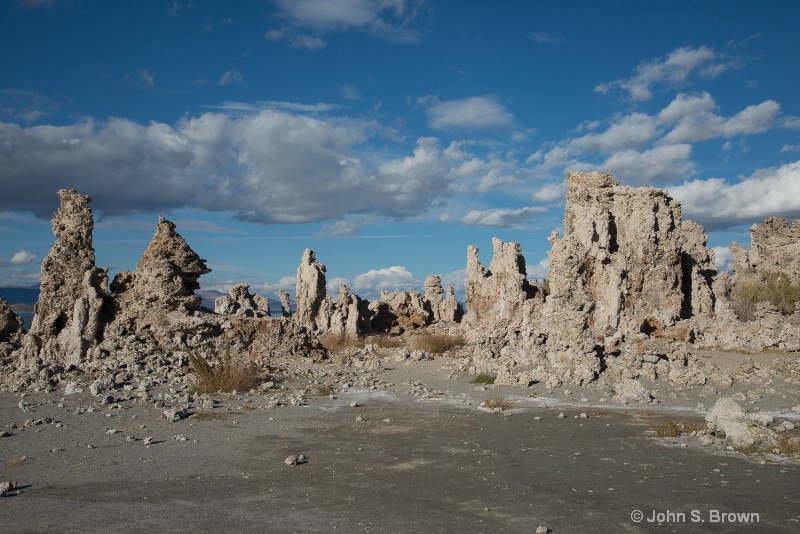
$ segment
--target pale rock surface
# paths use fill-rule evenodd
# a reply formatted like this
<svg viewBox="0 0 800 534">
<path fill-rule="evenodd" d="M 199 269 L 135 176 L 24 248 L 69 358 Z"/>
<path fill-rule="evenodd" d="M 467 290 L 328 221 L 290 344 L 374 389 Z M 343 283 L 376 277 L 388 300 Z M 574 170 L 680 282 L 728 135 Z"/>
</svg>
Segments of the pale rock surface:
<svg viewBox="0 0 800 534">
<path fill-rule="evenodd" d="M 436 322 L 460 322 L 463 316 L 463 309 L 456 299 L 453 286 L 448 286 L 446 295 L 443 300 L 442 296 L 445 292 L 442 286 L 440 276 L 436 275 L 430 275 L 426 278 L 424 286 L 425 292 L 423 299 L 426 309 L 431 315 L 431 321 Z"/>
<path fill-rule="evenodd" d="M 198 256 L 175 230 L 175 224 L 160 216 L 155 233 L 151 241 L 137 265 L 135 273 L 125 271 L 118 274 L 110 286 L 118 308 L 144 312 L 163 311 L 193 312 L 200 310 L 201 298 L 194 294 L 194 290 L 199 289 L 199 277 L 212 271 L 206 266 L 206 261 Z"/>
<path fill-rule="evenodd" d="M 319 329 L 318 316 L 326 298 L 326 270 L 325 265 L 317 262 L 315 253 L 310 249 L 306 249 L 302 257 L 297 271 L 295 320 L 315 330 Z"/>
<path fill-rule="evenodd" d="M 97 344 L 105 320 L 103 316 L 108 284 L 107 270 L 95 267 L 95 252 L 92 246 L 93 217 L 89 204 L 92 199 L 71 189 L 64 189 L 57 191 L 61 204 L 52 221 L 55 243 L 41 265 L 40 292 L 31 326 L 18 353 L 22 362 L 34 359 L 67 367 L 79 364 L 87 358 L 91 348 Z"/>
<path fill-rule="evenodd" d="M 261 294 L 251 295 L 249 291 L 249 285 L 245 284 L 238 284 L 233 286 L 229 290 L 229 296 L 218 297 L 215 301 L 215 313 L 228 316 L 239 316 L 261 318 L 270 316 L 269 300 Z"/>
<path fill-rule="evenodd" d="M 709 432 L 716 434 L 721 433 L 725 434 L 725 443 L 734 447 L 747 447 L 757 444 L 768 445 L 778 440 L 776 434 L 759 423 L 770 422 L 759 417 L 760 414 L 748 414 L 733 398 L 725 397 L 719 399 L 705 417 Z"/>
<path fill-rule="evenodd" d="M 278 293 L 281 305 L 281 313 L 283 317 L 288 318 L 292 316 L 291 309 L 290 301 L 290 297 L 289 293 L 281 289 Z"/>
<path fill-rule="evenodd" d="M 0 296 L 0 354 L 9 353 L 11 349 L 18 347 L 21 342 L 23 333 L 23 323 L 21 318 L 17 316 L 7 302 Z M 3 349 L 4 345 L 8 349 Z"/>
<path fill-rule="evenodd" d="M 375 332 L 401 333 L 426 326 L 432 320 L 431 313 L 427 310 L 421 294 L 417 291 L 395 292 L 382 291 L 380 300 L 367 303 L 371 330 Z"/>
<path fill-rule="evenodd" d="M 480 261 L 478 247 L 472 246 L 468 247 L 467 261 L 466 310 L 465 321 L 475 327 L 488 327 L 499 322 L 517 319 L 524 307 L 525 301 L 536 298 L 541 303 L 544 299 L 543 292 L 536 282 L 528 281 L 524 258 L 520 244 L 512 242 L 506 243 L 497 238 L 492 238 L 493 254 L 488 270 Z"/>
<path fill-rule="evenodd" d="M 562 342 L 588 353 L 594 344 L 610 352 L 625 336 L 641 332 L 650 334 L 672 326 L 681 319 L 698 314 L 710 314 L 713 310 L 710 282 L 713 266 L 713 253 L 705 247 L 706 239 L 699 225 L 681 221 L 680 205 L 661 190 L 650 187 L 633 188 L 621 186 L 610 174 L 570 172 L 567 177 L 567 203 L 565 211 L 563 239 L 551 235 L 549 311 L 554 320 L 551 324 L 563 323 Z"/>
</svg>

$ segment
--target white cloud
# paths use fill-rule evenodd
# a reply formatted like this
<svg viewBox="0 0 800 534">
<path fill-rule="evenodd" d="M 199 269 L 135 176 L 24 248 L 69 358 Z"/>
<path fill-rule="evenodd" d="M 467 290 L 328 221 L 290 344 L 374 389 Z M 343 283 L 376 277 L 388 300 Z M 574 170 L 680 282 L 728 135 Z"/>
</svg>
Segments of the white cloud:
<svg viewBox="0 0 800 534">
<path fill-rule="evenodd" d="M 508 228 L 524 222 L 536 215 L 544 212 L 547 208 L 537 207 L 526 207 L 515 210 L 513 209 L 504 208 L 484 210 L 473 210 L 459 220 L 461 223 L 473 226 L 484 226 L 500 228 Z"/>
<path fill-rule="evenodd" d="M 726 247 L 717 246 L 712 248 L 715 256 L 715 265 L 718 271 L 730 271 L 733 264 L 733 253 L 728 246 Z"/>
<path fill-rule="evenodd" d="M 651 184 L 661 182 L 673 182 L 684 179 L 695 174 L 694 164 L 689 159 L 692 149 L 690 144 L 675 144 L 659 146 L 642 152 L 631 150 L 623 150 L 613 154 L 599 167 L 605 172 L 613 173 L 615 177 L 629 180 L 639 184 L 647 183 Z"/>
<path fill-rule="evenodd" d="M 532 279 L 541 280 L 549 277 L 550 265 L 549 258 L 545 257 L 534 265 L 526 264 L 527 279 Z"/>
<path fill-rule="evenodd" d="M 565 38 L 559 34 L 555 34 L 547 32 L 543 32 L 532 32 L 527 35 L 528 39 L 534 42 L 542 44 L 561 44 L 566 42 L 566 38 Z"/>
<path fill-rule="evenodd" d="M 640 63 L 636 68 L 632 77 L 598 85 L 595 90 L 603 94 L 608 94 L 617 87 L 628 93 L 628 97 L 633 101 L 640 102 L 647 101 L 652 98 L 652 89 L 655 84 L 679 85 L 687 80 L 692 73 L 697 72 L 702 76 L 709 78 L 714 77 L 728 69 L 738 66 L 735 62 L 727 60 L 709 47 L 703 46 L 698 48 L 686 47 L 673 50 L 667 57 Z"/>
<path fill-rule="evenodd" d="M 780 110 L 779 104 L 769 99 L 760 104 L 749 106 L 732 117 L 725 118 L 713 112 L 716 107 L 715 103 L 707 92 L 700 96 L 679 95 L 672 103 L 659 114 L 659 119 L 664 122 L 676 123 L 675 127 L 659 141 L 668 144 L 700 141 L 719 137 L 730 138 L 741 135 L 750 135 L 764 132 L 776 125 L 776 118 Z"/>
<path fill-rule="evenodd" d="M 243 75 L 237 70 L 229 70 L 224 73 L 218 82 L 218 85 L 226 86 L 227 85 L 238 85 L 243 83 L 244 81 Z"/>
<path fill-rule="evenodd" d="M 292 299 L 294 299 L 296 290 L 296 283 L 297 281 L 296 276 L 288 276 L 282 278 L 276 282 L 264 282 L 260 284 L 251 284 L 251 292 L 256 291 L 262 294 L 277 294 L 277 292 L 281 290 L 286 291 L 290 294 Z"/>
<path fill-rule="evenodd" d="M 429 126 L 435 130 L 473 130 L 507 128 L 514 124 L 514 115 L 507 111 L 497 98 L 492 96 L 480 96 L 458 100 L 440 101 L 434 97 L 426 97 L 418 101 L 427 105 L 426 111 L 429 118 Z"/>
<path fill-rule="evenodd" d="M 0 266 L 17 266 L 31 264 L 36 260 L 37 256 L 36 254 L 29 252 L 25 250 L 20 250 L 12 255 L 11 260 L 0 260 Z"/>
<path fill-rule="evenodd" d="M 539 188 L 538 191 L 533 194 L 532 199 L 533 201 L 546 202 L 565 201 L 567 188 L 565 180 L 558 182 L 546 184 Z"/>
<path fill-rule="evenodd" d="M 371 300 L 379 297 L 381 291 L 411 291 L 413 290 L 420 291 L 422 283 L 416 277 L 403 266 L 393 266 L 383 269 L 374 269 L 362 274 L 356 275 L 353 280 L 352 291 L 360 296 Z"/>
<path fill-rule="evenodd" d="M 780 152 L 782 153 L 787 152 L 800 152 L 800 144 L 796 144 L 798 145 L 785 145 L 781 148 Z"/>
<path fill-rule="evenodd" d="M 312 51 L 322 50 L 327 47 L 327 42 L 322 38 L 305 35 L 298 35 L 290 38 L 290 45 L 292 48 L 305 49 Z"/>
<path fill-rule="evenodd" d="M 325 224 L 316 235 L 316 237 L 321 238 L 328 237 L 333 238 L 354 236 L 358 234 L 360 225 L 359 222 L 353 219 L 342 219 L 330 224 Z"/>
<path fill-rule="evenodd" d="M 361 100 L 361 96 L 360 93 L 356 87 L 351 85 L 345 85 L 339 87 L 339 92 L 342 96 L 344 98 L 348 100 Z"/>
<path fill-rule="evenodd" d="M 407 43 L 418 43 L 421 39 L 421 33 L 415 26 L 430 9 L 425 0 L 409 2 L 400 0 L 273 0 L 279 10 L 279 17 L 293 27 L 310 29 L 318 33 L 341 32 L 353 29 L 365 32 L 382 39 L 394 42 Z"/>
<path fill-rule="evenodd" d="M 572 139 L 570 145 L 582 152 L 593 152 L 608 153 L 623 149 L 640 146 L 653 138 L 657 134 L 656 122 L 651 116 L 641 113 L 634 113 L 624 117 L 612 125 L 604 132 L 600 134 L 591 134 Z"/>
<path fill-rule="evenodd" d="M 338 220 L 349 214 L 405 218 L 421 215 L 442 198 L 453 194 L 450 170 L 464 163 L 445 153 L 435 138 L 420 138 L 411 155 L 389 159 L 376 156 L 359 157 L 358 149 L 376 129 L 372 121 L 321 119 L 273 110 L 264 110 L 235 116 L 211 112 L 183 119 L 173 126 L 155 122 L 143 125 L 125 119 L 89 120 L 66 126 L 22 127 L 16 124 L 0 122 L 0 181 L 3 185 L 0 210 L 31 211 L 43 218 L 51 217 L 58 188 L 73 187 L 93 198 L 93 208 L 106 215 L 138 213 L 161 213 L 187 206 L 210 211 L 232 211 L 239 219 L 263 223 L 301 223 Z"/>
<path fill-rule="evenodd" d="M 681 201 L 683 216 L 709 227 L 722 227 L 761 222 L 765 217 L 770 215 L 794 218 L 800 216 L 800 160 L 780 167 L 761 170 L 737 183 L 731 183 L 721 178 L 687 181 L 676 187 L 670 188 L 670 195 Z"/>
</svg>

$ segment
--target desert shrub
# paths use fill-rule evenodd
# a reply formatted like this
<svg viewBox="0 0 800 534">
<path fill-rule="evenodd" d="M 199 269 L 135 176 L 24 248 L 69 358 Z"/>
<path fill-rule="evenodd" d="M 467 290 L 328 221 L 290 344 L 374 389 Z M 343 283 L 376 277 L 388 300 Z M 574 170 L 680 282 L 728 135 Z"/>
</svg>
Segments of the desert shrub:
<svg viewBox="0 0 800 534">
<path fill-rule="evenodd" d="M 486 399 L 482 404 L 484 407 L 490 410 L 505 411 L 511 409 L 514 403 L 512 399 L 505 397 L 494 397 Z"/>
<path fill-rule="evenodd" d="M 604 408 L 600 408 L 595 410 L 590 414 L 591 417 L 596 418 L 605 418 L 610 417 L 610 414 L 608 410 Z"/>
<path fill-rule="evenodd" d="M 322 335 L 321 335 L 319 339 L 324 348 L 333 353 L 339 352 L 348 348 L 363 347 L 363 340 L 349 336 L 347 333 L 343 332 L 333 333 L 335 332 L 328 332 Z"/>
<path fill-rule="evenodd" d="M 414 336 L 411 342 L 411 350 L 421 350 L 427 353 L 436 354 L 441 354 L 455 349 L 465 343 L 463 338 L 446 334 L 428 333 L 418 335 Z"/>
<path fill-rule="evenodd" d="M 668 418 L 664 418 L 661 423 L 653 425 L 653 429 L 657 437 L 675 437 L 679 436 L 683 433 L 690 433 L 696 431 L 703 430 L 707 428 L 705 421 L 674 421 Z"/>
<path fill-rule="evenodd" d="M 775 306 L 785 315 L 793 314 L 796 309 L 796 305 L 800 300 L 800 284 L 795 283 L 783 272 L 763 272 L 763 280 L 742 280 L 735 285 L 731 293 L 731 305 L 741 321 L 749 321 L 754 319 L 757 304 L 763 302 L 770 302 Z"/>
<path fill-rule="evenodd" d="M 796 438 L 789 436 L 785 435 L 780 437 L 777 446 L 779 453 L 784 456 L 796 456 L 800 455 L 800 441 Z"/>
<path fill-rule="evenodd" d="M 314 384 L 307 386 L 306 390 L 316 395 L 323 396 L 328 396 L 334 393 L 334 390 L 332 386 L 326 383 L 320 383 L 318 384 Z"/>
<path fill-rule="evenodd" d="M 190 349 L 185 349 L 189 359 L 189 363 L 198 382 L 198 392 L 203 393 L 241 391 L 248 391 L 256 386 L 258 382 L 258 376 L 256 366 L 251 362 L 247 362 L 240 358 L 232 358 L 229 344 L 225 348 L 224 355 L 218 356 L 214 365 L 210 364 L 206 359 Z"/>
<path fill-rule="evenodd" d="M 496 377 L 493 375 L 486 373 L 481 373 L 476 375 L 470 383 L 474 384 L 485 385 L 490 385 L 495 383 Z"/>
</svg>

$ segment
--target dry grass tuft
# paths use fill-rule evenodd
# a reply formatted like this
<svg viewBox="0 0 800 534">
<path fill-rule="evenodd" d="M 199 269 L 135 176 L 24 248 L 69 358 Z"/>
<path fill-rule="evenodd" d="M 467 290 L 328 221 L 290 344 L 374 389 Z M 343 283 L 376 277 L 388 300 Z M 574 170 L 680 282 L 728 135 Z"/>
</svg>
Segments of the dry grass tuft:
<svg viewBox="0 0 800 534">
<path fill-rule="evenodd" d="M 422 350 L 427 353 L 434 354 L 441 354 L 455 349 L 465 344 L 465 340 L 463 338 L 446 334 L 429 333 L 425 333 L 414 336 L 411 341 L 411 350 Z"/>
<path fill-rule="evenodd" d="M 707 426 L 705 421 L 674 421 L 668 418 L 664 418 L 660 424 L 653 424 L 653 429 L 657 437 L 677 437 L 684 433 L 690 433 L 696 431 L 705 430 Z"/>
<path fill-rule="evenodd" d="M 363 347 L 363 340 L 349 336 L 344 332 L 335 333 L 331 332 L 328 332 L 320 336 L 319 340 L 323 347 L 331 353 L 337 353 L 349 348 L 356 348 Z"/>
<path fill-rule="evenodd" d="M 796 456 L 800 455 L 800 441 L 796 438 L 789 436 L 784 435 L 780 438 L 776 448 L 779 450 L 779 454 L 783 456 Z"/>
<path fill-rule="evenodd" d="M 601 408 L 593 411 L 590 415 L 590 417 L 595 418 L 605 418 L 610 417 L 610 413 L 607 409 L 603 408 Z"/>
<path fill-rule="evenodd" d="M 731 303 L 734 310 L 741 321 L 749 321 L 755 319 L 755 312 L 758 303 L 769 302 L 776 306 L 784 315 L 789 315 L 795 312 L 797 303 L 800 302 L 800 284 L 793 283 L 787 274 L 780 272 L 767 272 L 762 275 L 764 280 L 760 281 L 745 280 L 736 284 L 731 293 Z"/>
<path fill-rule="evenodd" d="M 485 400 L 482 404 L 487 409 L 495 411 L 504 411 L 508 410 L 512 408 L 515 401 L 509 398 L 505 397 L 493 397 Z"/>
<path fill-rule="evenodd" d="M 256 387 L 258 381 L 257 370 L 255 365 L 240 358 L 232 359 L 229 345 L 227 345 L 223 356 L 219 356 L 213 366 L 203 357 L 189 349 L 185 349 L 189 358 L 189 362 L 196 377 L 198 384 L 197 388 L 199 393 L 207 393 L 241 391 L 248 391 Z"/>
<path fill-rule="evenodd" d="M 207 411 L 201 412 L 195 412 L 190 416 L 198 420 L 213 420 L 220 419 L 227 414 L 222 413 Z"/>
</svg>

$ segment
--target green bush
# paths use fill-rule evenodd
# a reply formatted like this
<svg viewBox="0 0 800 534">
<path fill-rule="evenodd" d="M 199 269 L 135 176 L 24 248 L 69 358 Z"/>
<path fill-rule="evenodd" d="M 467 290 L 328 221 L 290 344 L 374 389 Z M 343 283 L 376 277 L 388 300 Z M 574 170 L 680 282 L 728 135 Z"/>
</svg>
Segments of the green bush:
<svg viewBox="0 0 800 534">
<path fill-rule="evenodd" d="M 792 282 L 789 276 L 781 272 L 767 272 L 762 275 L 762 280 L 744 280 L 736 284 L 731 293 L 731 302 L 734 310 L 741 321 L 753 321 L 758 303 L 769 302 L 775 306 L 785 315 L 789 315 L 795 312 L 797 303 L 800 302 L 800 284 Z"/>
</svg>

